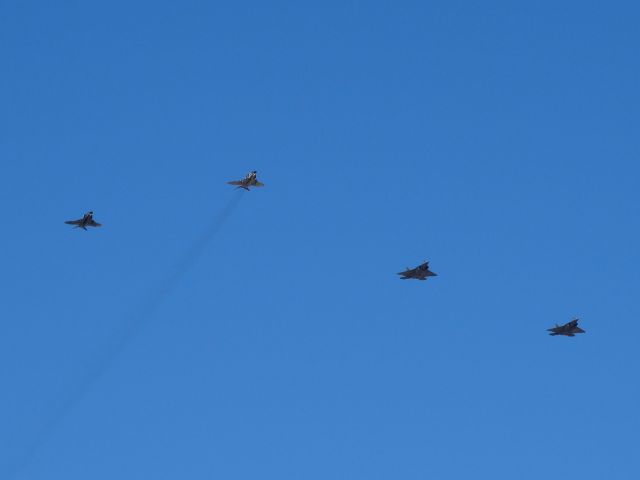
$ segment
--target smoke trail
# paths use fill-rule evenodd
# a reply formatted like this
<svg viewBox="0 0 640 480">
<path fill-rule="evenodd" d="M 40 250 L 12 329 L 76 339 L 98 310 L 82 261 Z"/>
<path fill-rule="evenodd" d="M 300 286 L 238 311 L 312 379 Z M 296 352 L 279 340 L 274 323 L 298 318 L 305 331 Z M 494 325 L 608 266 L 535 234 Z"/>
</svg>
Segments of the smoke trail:
<svg viewBox="0 0 640 480">
<path fill-rule="evenodd" d="M 239 191 L 217 216 L 213 218 L 201 235 L 190 247 L 174 266 L 171 272 L 160 286 L 141 304 L 139 314 L 133 314 L 120 333 L 115 335 L 111 347 L 106 350 L 101 358 L 93 364 L 78 386 L 67 398 L 60 402 L 58 406 L 32 442 L 28 444 L 23 455 L 9 466 L 7 474 L 4 478 L 9 479 L 13 478 L 27 466 L 39 448 L 53 432 L 57 426 L 90 391 L 99 380 L 109 369 L 113 362 L 150 319 L 167 297 L 171 295 L 184 277 L 198 261 L 208 245 L 239 205 L 243 192 Z"/>
<path fill-rule="evenodd" d="M 154 295 L 150 296 L 147 302 L 147 312 L 152 313 L 156 310 L 165 298 L 170 295 L 182 279 L 197 262 L 210 242 L 213 238 L 236 209 L 243 195 L 243 191 L 239 191 L 236 195 L 216 217 L 212 221 L 206 228 L 202 234 L 186 252 L 182 258 L 175 265 L 172 272 Z"/>
</svg>

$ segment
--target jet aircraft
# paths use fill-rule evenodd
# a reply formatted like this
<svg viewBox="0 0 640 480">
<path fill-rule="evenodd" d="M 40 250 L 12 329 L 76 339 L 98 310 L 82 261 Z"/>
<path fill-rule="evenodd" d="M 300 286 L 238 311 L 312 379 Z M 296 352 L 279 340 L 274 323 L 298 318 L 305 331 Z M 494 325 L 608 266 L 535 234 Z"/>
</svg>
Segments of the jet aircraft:
<svg viewBox="0 0 640 480">
<path fill-rule="evenodd" d="M 398 275 L 401 275 L 401 280 L 410 279 L 415 279 L 423 281 L 427 279 L 427 277 L 433 276 L 437 276 L 437 274 L 429 270 L 429 263 L 428 261 L 412 269 L 407 268 L 404 272 L 399 272 Z"/>
<path fill-rule="evenodd" d="M 557 325 L 552 328 L 546 330 L 553 333 L 549 334 L 552 336 L 560 335 L 572 337 L 579 333 L 585 333 L 585 331 L 578 326 L 578 319 L 576 318 L 565 324 L 561 326 Z"/>
<path fill-rule="evenodd" d="M 237 188 L 242 188 L 249 191 L 249 187 L 261 187 L 265 185 L 256 179 L 257 171 L 252 171 L 245 176 L 242 180 L 234 181 L 227 182 L 228 184 L 237 186 Z"/>
<path fill-rule="evenodd" d="M 88 211 L 90 212 L 85 213 L 82 218 L 77 220 L 65 221 L 65 223 L 71 225 L 75 225 L 75 228 L 81 228 L 87 230 L 86 226 L 95 227 L 99 227 L 102 225 L 93 220 L 93 211 Z"/>
</svg>

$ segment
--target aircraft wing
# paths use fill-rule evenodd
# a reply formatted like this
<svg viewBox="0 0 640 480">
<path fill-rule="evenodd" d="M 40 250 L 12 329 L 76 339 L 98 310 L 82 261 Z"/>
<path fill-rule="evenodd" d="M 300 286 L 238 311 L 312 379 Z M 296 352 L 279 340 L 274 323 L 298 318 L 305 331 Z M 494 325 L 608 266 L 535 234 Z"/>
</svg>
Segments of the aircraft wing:
<svg viewBox="0 0 640 480">
<path fill-rule="evenodd" d="M 264 184 L 258 181 L 254 181 L 256 182 L 252 185 L 250 186 L 257 187 L 263 187 L 264 185 Z"/>
<path fill-rule="evenodd" d="M 415 275 L 415 270 L 406 270 L 402 272 L 399 272 L 398 275 L 400 275 L 404 277 L 405 278 L 413 278 Z"/>
<path fill-rule="evenodd" d="M 63 222 L 66 224 L 73 225 L 80 225 L 82 220 L 73 220 L 71 221 L 67 221 Z"/>
<path fill-rule="evenodd" d="M 243 185 L 243 181 L 228 181 L 227 184 L 239 186 L 241 186 Z"/>
<path fill-rule="evenodd" d="M 89 223 L 88 225 L 92 226 L 93 227 L 98 227 L 102 226 L 102 225 L 92 219 Z"/>
<path fill-rule="evenodd" d="M 574 333 L 587 333 L 584 330 L 579 327 L 576 326 L 573 330 Z"/>
</svg>

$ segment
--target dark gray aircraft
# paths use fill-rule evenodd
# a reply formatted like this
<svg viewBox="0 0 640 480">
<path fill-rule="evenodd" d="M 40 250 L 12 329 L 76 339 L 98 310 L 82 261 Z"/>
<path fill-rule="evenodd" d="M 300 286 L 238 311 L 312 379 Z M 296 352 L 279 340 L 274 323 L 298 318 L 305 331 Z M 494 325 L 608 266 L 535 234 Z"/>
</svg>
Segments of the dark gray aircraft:
<svg viewBox="0 0 640 480">
<path fill-rule="evenodd" d="M 234 181 L 227 182 L 228 184 L 237 186 L 237 188 L 242 188 L 249 191 L 249 187 L 261 187 L 265 185 L 256 179 L 257 171 L 252 171 L 245 176 L 242 180 Z"/>
<path fill-rule="evenodd" d="M 93 211 L 88 211 L 90 212 L 85 213 L 82 218 L 77 220 L 65 221 L 65 223 L 71 225 L 75 225 L 75 228 L 81 228 L 87 230 L 86 226 L 95 227 L 100 227 L 101 225 L 93 220 Z"/>
<path fill-rule="evenodd" d="M 546 330 L 553 333 L 549 334 L 552 336 L 560 335 L 572 337 L 579 333 L 585 333 L 585 331 L 578 326 L 578 319 L 576 318 L 565 324 L 561 326 L 557 325 L 552 328 Z"/>
<path fill-rule="evenodd" d="M 401 277 L 402 280 L 409 279 L 415 279 L 424 281 L 428 277 L 433 276 L 437 276 L 437 274 L 429 270 L 429 262 L 424 262 L 424 263 L 412 269 L 407 268 L 404 272 L 397 273 L 402 276 Z"/>
</svg>

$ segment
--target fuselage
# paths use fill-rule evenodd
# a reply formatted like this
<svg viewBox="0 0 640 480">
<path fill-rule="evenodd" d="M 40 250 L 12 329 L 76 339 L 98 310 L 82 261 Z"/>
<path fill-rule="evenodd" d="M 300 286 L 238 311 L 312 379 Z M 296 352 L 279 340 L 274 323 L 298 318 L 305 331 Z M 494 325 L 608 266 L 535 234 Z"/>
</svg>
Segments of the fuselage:
<svg viewBox="0 0 640 480">
<path fill-rule="evenodd" d="M 78 225 L 81 229 L 82 228 L 86 229 L 86 225 L 87 226 L 91 223 L 92 219 L 92 214 L 85 214 L 82 219 L 80 224 Z"/>
</svg>

